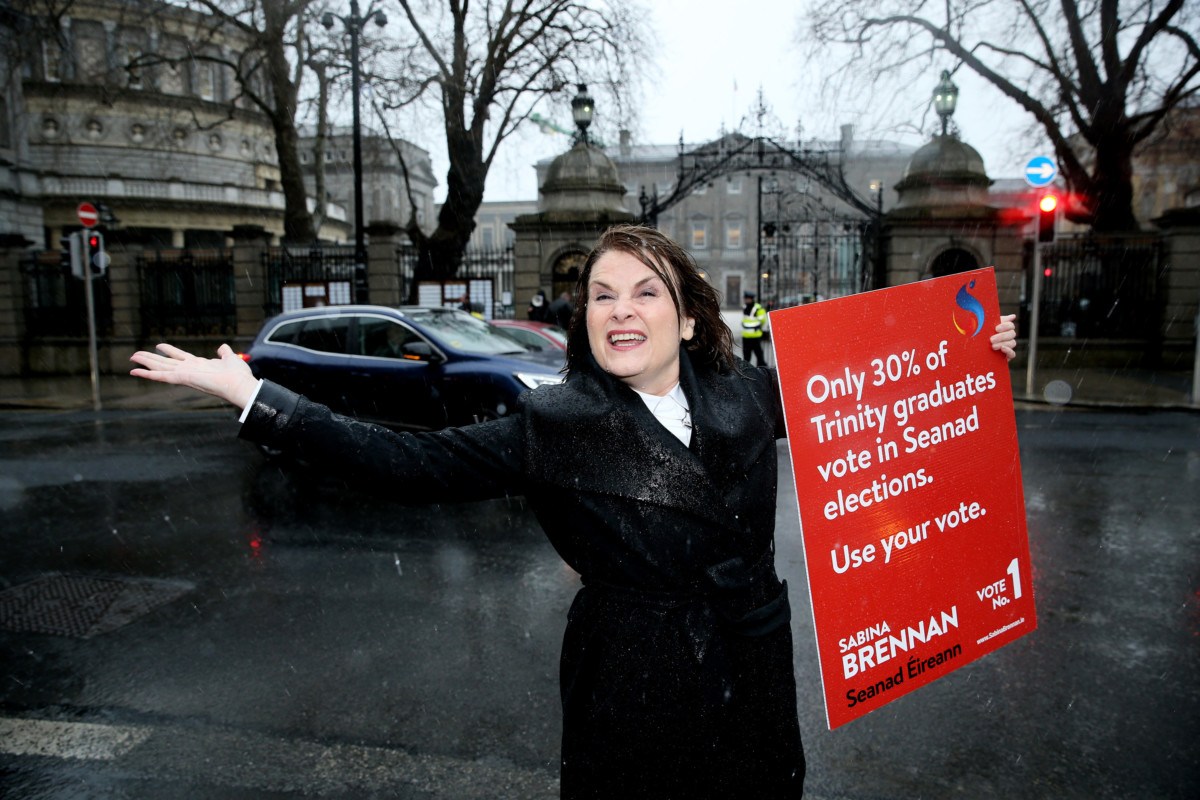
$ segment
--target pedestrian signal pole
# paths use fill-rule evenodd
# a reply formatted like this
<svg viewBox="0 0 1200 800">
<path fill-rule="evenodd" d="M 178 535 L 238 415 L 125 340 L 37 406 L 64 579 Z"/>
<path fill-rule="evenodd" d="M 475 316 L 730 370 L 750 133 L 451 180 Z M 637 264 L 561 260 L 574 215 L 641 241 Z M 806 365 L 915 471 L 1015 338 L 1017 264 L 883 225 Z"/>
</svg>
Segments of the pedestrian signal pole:
<svg viewBox="0 0 1200 800">
<path fill-rule="evenodd" d="M 1058 199 L 1053 193 L 1047 193 L 1039 199 L 1037 213 L 1035 217 L 1035 232 L 1032 262 L 1032 292 L 1030 322 L 1029 347 L 1026 381 L 1026 393 L 1030 400 L 1034 397 L 1041 296 L 1043 283 L 1042 252 L 1042 243 L 1051 243 L 1055 240 Z"/>
<path fill-rule="evenodd" d="M 63 264 L 69 264 L 72 275 L 84 281 L 85 302 L 87 311 L 88 343 L 92 403 L 94 411 L 100 411 L 102 407 L 99 390 L 98 360 L 94 292 L 92 282 L 97 275 L 103 276 L 107 262 L 107 256 L 104 251 L 102 233 L 88 231 L 86 232 L 74 232 L 60 240 L 63 247 Z"/>
</svg>

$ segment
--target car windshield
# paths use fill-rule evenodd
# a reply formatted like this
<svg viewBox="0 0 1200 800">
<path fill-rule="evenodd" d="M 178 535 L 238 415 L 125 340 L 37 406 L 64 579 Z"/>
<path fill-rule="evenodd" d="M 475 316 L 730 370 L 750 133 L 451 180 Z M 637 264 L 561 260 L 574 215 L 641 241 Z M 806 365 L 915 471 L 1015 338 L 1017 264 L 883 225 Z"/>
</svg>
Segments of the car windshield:
<svg viewBox="0 0 1200 800">
<path fill-rule="evenodd" d="M 405 311 L 405 316 L 421 326 L 448 347 L 476 354 L 492 355 L 524 353 L 527 349 L 511 338 L 504 335 L 484 321 L 463 312 L 448 310 L 424 310 L 420 311 Z"/>
</svg>

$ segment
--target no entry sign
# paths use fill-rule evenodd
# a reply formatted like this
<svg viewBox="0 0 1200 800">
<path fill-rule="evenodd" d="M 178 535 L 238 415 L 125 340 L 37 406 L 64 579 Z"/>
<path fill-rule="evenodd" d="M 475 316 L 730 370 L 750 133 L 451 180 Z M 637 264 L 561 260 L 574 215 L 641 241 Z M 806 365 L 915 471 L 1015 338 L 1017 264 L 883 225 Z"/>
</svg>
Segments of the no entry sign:
<svg viewBox="0 0 1200 800">
<path fill-rule="evenodd" d="M 81 224 L 86 228 L 93 228 L 98 222 L 98 211 L 91 203 L 83 202 L 77 208 L 77 216 Z"/>
<path fill-rule="evenodd" d="M 999 320 L 994 272 L 985 269 L 775 312 L 771 318 L 797 492 L 828 724 L 835 728 L 944 675 L 1037 628 L 1009 368 L 1003 356 L 991 349 L 989 338 Z"/>
</svg>

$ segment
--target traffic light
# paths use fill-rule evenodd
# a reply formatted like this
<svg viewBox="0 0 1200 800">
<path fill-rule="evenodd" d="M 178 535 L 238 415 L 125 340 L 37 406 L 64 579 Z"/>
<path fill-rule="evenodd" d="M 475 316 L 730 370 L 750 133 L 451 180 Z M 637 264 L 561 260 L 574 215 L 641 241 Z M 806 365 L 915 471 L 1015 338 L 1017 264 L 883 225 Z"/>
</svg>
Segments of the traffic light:
<svg viewBox="0 0 1200 800">
<path fill-rule="evenodd" d="M 86 234 L 87 246 L 85 252 L 86 260 L 90 267 L 91 275 L 95 277 L 101 277 L 105 275 L 108 264 L 108 257 L 105 252 L 103 234 L 95 231 L 91 231 Z"/>
<path fill-rule="evenodd" d="M 72 275 L 77 278 L 82 278 L 84 274 L 84 255 L 82 251 L 83 242 L 80 233 L 76 232 L 60 238 L 60 244 L 62 248 L 60 258 L 60 263 L 65 269 L 69 269 Z"/>
<path fill-rule="evenodd" d="M 1046 194 L 1038 202 L 1038 242 L 1055 242 L 1058 198 L 1053 194 Z"/>
</svg>

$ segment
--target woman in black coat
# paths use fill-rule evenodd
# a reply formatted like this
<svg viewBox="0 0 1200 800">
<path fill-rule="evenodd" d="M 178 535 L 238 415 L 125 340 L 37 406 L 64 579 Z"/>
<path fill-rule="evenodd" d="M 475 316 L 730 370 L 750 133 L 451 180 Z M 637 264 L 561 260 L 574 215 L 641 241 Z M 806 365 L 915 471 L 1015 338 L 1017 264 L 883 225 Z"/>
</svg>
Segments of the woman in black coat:
<svg viewBox="0 0 1200 800">
<path fill-rule="evenodd" d="M 242 436 L 284 450 L 417 504 L 524 494 L 557 551 L 584 581 L 569 613 L 561 660 L 563 723 L 561 790 L 563 798 L 799 798 L 806 769 L 798 726 L 787 591 L 775 574 L 773 538 L 777 473 L 775 439 L 784 433 L 775 373 L 735 360 L 716 294 L 681 247 L 653 229 L 625 226 L 605 232 L 582 269 L 569 333 L 567 381 L 531 392 L 518 412 L 501 420 L 428 434 L 399 434 L 344 418 L 269 382 L 258 382 L 226 345 L 217 360 L 200 359 L 166 345 L 163 355 L 136 353 L 134 375 L 203 389 L 245 408 Z M 1005 330 L 997 347 L 1009 353 L 1014 335 Z"/>
</svg>

